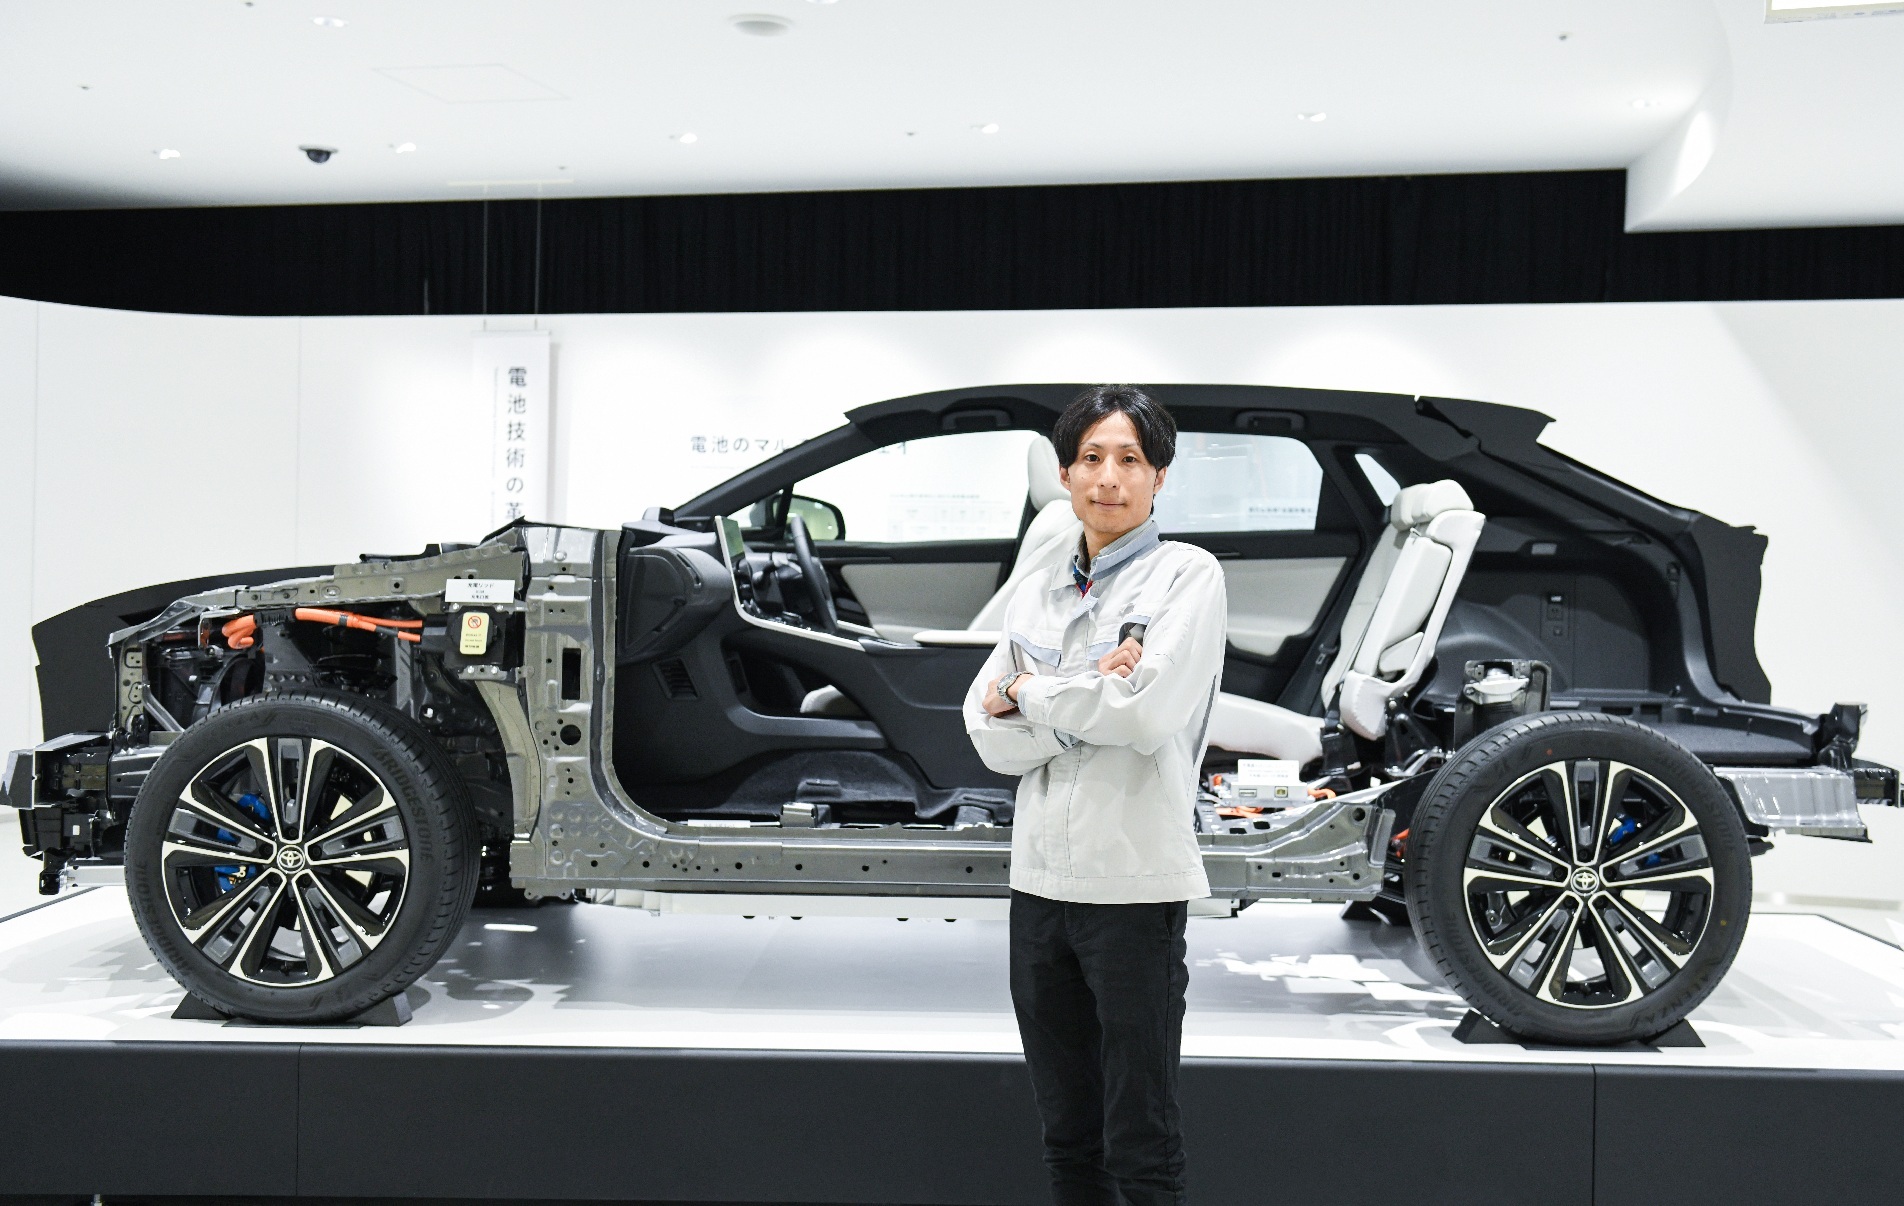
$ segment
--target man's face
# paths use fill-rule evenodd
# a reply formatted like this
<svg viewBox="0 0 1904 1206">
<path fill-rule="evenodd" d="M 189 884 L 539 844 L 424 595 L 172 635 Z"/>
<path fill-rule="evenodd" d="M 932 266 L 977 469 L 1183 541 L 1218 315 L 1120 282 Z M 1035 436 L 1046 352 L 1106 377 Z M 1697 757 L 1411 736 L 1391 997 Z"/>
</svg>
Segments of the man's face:
<svg viewBox="0 0 1904 1206">
<path fill-rule="evenodd" d="M 1151 467 L 1130 418 L 1117 410 L 1089 428 L 1080 442 L 1077 462 L 1060 470 L 1061 481 L 1070 491 L 1074 512 L 1080 517 L 1096 549 L 1143 524 L 1150 516 L 1155 495 L 1163 484 L 1167 470 Z"/>
</svg>

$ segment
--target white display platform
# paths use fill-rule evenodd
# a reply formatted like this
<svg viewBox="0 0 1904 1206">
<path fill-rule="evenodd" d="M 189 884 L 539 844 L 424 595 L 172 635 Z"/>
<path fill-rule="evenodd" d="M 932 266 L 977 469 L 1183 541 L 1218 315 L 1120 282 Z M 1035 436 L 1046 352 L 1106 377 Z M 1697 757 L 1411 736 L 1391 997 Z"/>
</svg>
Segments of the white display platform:
<svg viewBox="0 0 1904 1206">
<path fill-rule="evenodd" d="M 222 1042 L 1000 1054 L 1019 1050 L 1007 987 L 1005 925 L 988 921 L 668 916 L 592 904 L 475 913 L 451 951 L 421 983 L 414 1021 L 399 1028 L 265 1027 L 172 1019 L 182 991 L 154 962 L 132 922 L 122 888 L 81 890 L 0 922 L 0 1041 Z M 1233 919 L 1192 919 L 1188 930 L 1191 967 L 1185 1057 L 1682 1065 L 1721 1068 L 1904 1070 L 1904 951 L 1815 914 L 1757 914 L 1731 973 L 1692 1018 L 1705 1047 L 1614 1051 L 1461 1044 L 1451 1034 L 1467 1007 L 1435 980 L 1410 933 L 1370 922 L 1343 922 L 1335 905 L 1259 904 Z"/>
</svg>

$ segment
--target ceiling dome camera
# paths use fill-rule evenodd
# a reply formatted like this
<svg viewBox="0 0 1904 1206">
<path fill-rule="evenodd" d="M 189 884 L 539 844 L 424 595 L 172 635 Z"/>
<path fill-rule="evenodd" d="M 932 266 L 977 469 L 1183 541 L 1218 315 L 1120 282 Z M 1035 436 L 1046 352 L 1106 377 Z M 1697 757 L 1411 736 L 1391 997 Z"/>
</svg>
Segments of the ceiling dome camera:
<svg viewBox="0 0 1904 1206">
<path fill-rule="evenodd" d="M 310 161 L 316 164 L 322 164 L 328 161 L 336 152 L 335 148 L 310 145 L 305 145 L 298 147 Z"/>
</svg>

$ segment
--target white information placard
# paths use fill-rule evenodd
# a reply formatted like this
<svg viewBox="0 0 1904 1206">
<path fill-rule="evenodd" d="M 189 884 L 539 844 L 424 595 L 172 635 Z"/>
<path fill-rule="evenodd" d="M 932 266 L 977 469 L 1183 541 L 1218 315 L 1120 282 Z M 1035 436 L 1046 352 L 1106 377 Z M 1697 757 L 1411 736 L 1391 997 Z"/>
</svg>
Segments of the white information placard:
<svg viewBox="0 0 1904 1206">
<path fill-rule="evenodd" d="M 492 604 L 514 601 L 515 584 L 513 580 L 472 579 L 452 578 L 445 582 L 445 601 L 451 603 L 474 604 Z"/>
<path fill-rule="evenodd" d="M 490 463 L 484 467 L 490 486 L 490 530 L 520 518 L 549 519 L 550 404 L 548 331 L 479 332 L 474 339 L 474 382 L 477 410 L 491 424 Z"/>
</svg>

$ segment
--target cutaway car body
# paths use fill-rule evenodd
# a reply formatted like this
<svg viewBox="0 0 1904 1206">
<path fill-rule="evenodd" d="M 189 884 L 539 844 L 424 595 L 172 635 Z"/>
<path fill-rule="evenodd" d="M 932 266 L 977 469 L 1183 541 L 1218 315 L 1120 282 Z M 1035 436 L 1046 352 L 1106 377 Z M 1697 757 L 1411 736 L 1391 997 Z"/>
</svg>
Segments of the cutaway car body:
<svg viewBox="0 0 1904 1206">
<path fill-rule="evenodd" d="M 433 962 L 478 892 L 782 913 L 851 899 L 934 917 L 1008 894 L 1013 783 L 985 769 L 964 732 L 960 702 L 992 646 L 1001 595 L 1068 557 L 1077 533 L 1044 435 L 1078 386 L 1027 385 L 948 391 L 888 401 L 680 506 L 609 531 L 519 521 L 474 545 L 152 588 L 85 605 L 37 627 L 46 742 L 11 758 L 6 789 L 48 889 L 86 867 L 123 862 L 136 917 L 158 957 L 190 991 L 224 1012 L 280 1021 L 344 1018 L 398 992 Z M 1778 830 L 1861 839 L 1860 803 L 1897 803 L 1896 772 L 1855 758 L 1862 708 L 1844 704 L 1819 717 L 1774 706 L 1752 642 L 1764 538 L 1647 496 L 1538 444 L 1545 415 L 1474 401 L 1297 389 L 1188 384 L 1156 388 L 1184 433 L 1157 515 L 1167 537 L 1206 547 L 1224 564 L 1231 611 L 1227 659 L 1195 818 L 1218 914 L 1276 897 L 1349 902 L 1413 924 L 1444 975 L 1485 1015 L 1514 1032 L 1557 1042 L 1613 1042 L 1661 1033 L 1685 1017 L 1729 966 L 1748 917 L 1751 852 Z"/>
</svg>

